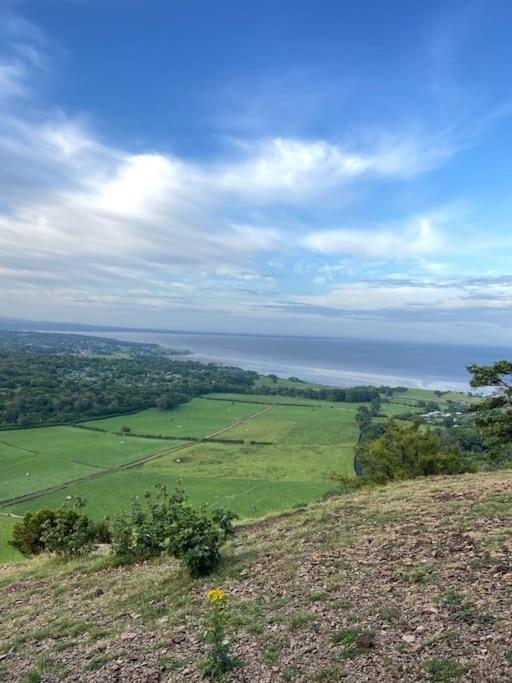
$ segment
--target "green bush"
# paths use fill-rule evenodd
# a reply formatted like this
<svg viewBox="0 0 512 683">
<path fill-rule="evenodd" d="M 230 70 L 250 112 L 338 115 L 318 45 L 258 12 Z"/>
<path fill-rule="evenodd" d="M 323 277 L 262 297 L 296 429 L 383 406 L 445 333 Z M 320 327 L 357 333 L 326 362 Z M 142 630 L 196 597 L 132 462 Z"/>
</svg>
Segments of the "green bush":
<svg viewBox="0 0 512 683">
<path fill-rule="evenodd" d="M 177 488 L 171 496 L 167 492 L 165 486 L 159 486 L 156 497 L 146 492 L 144 506 L 137 498 L 133 502 L 129 514 L 119 514 L 114 518 L 111 531 L 112 535 L 112 548 L 116 556 L 122 561 L 137 561 L 167 553 L 183 562 L 193 577 L 209 573 L 217 564 L 220 558 L 220 546 L 227 537 L 233 534 L 232 520 L 235 516 L 220 509 L 209 514 L 204 508 L 196 509 L 189 505 L 183 491 Z"/>
<path fill-rule="evenodd" d="M 46 549 L 45 544 L 42 539 L 45 528 L 55 522 L 55 512 L 48 508 L 44 508 L 36 512 L 26 512 L 22 520 L 14 524 L 11 537 L 9 544 L 25 556 L 37 555 Z"/>
<path fill-rule="evenodd" d="M 442 443 L 439 435 L 429 429 L 423 430 L 418 423 L 389 420 L 382 436 L 371 442 L 360 443 L 356 455 L 364 479 L 379 483 L 384 483 L 391 480 L 400 480 L 429 475 L 453 474 L 463 471 L 464 468 L 460 450 L 457 444 L 446 445 Z"/>
<path fill-rule="evenodd" d="M 418 458 L 416 470 L 419 475 L 426 476 L 446 474 L 458 474 L 461 470 L 461 462 L 460 453 L 453 449 L 451 452 L 440 452 L 422 455 Z"/>
<path fill-rule="evenodd" d="M 101 523 L 97 526 L 82 512 L 85 502 L 82 498 L 77 498 L 72 500 L 76 509 L 70 509 L 68 500 L 56 510 L 44 508 L 36 512 L 27 512 L 21 521 L 14 525 L 11 538 L 9 544 L 26 556 L 36 555 L 44 551 L 54 552 L 63 557 L 77 556 L 89 552 L 93 547 L 100 533 L 105 533 Z"/>
<path fill-rule="evenodd" d="M 109 518 L 104 518 L 97 523 L 95 533 L 96 539 L 98 543 L 109 544 L 111 543 L 111 533 L 109 525 Z"/>
<path fill-rule="evenodd" d="M 58 508 L 52 521 L 48 521 L 43 524 L 42 540 L 47 550 L 53 552 L 62 557 L 74 557 L 86 554 L 93 549 L 97 538 L 97 525 L 88 517 L 82 511 L 85 506 L 85 500 L 78 497 L 74 501 L 75 509 L 69 509 L 67 501 Z"/>
</svg>

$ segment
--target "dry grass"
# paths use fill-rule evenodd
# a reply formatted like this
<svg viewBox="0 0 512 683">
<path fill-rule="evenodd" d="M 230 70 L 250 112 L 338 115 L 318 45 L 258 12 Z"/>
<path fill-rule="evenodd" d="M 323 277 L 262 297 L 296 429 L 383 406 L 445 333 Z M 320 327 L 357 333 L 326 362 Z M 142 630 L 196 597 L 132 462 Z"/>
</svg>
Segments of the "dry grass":
<svg viewBox="0 0 512 683">
<path fill-rule="evenodd" d="M 265 520 L 243 528 L 235 544 L 226 549 L 227 561 L 210 580 L 191 582 L 175 564 L 162 560 L 134 567 L 112 568 L 105 557 L 63 566 L 46 559 L 0 570 L 0 681 L 199 681 L 205 647 L 201 639 L 205 589 L 215 585 L 229 591 L 230 630 L 240 665 L 229 680 L 254 682 L 295 681 L 512 681 L 511 603 L 512 599 L 512 472 L 502 473 L 421 480 L 351 494 L 272 520 Z"/>
</svg>

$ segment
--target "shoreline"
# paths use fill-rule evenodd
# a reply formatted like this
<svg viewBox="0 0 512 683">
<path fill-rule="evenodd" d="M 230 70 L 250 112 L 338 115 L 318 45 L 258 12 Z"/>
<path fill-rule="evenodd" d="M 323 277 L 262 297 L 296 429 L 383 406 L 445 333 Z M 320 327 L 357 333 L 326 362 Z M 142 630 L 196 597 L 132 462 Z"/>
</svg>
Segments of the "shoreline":
<svg viewBox="0 0 512 683">
<path fill-rule="evenodd" d="M 151 339 L 140 339 L 141 335 L 135 332 L 121 333 L 105 333 L 101 332 L 91 336 L 109 337 L 121 341 L 131 341 L 141 343 L 153 343 L 177 359 L 191 360 L 206 363 L 213 363 L 255 371 L 262 375 L 274 374 L 283 379 L 295 376 L 307 382 L 339 387 L 368 386 L 401 386 L 414 389 L 467 392 L 471 390 L 469 383 L 454 379 L 450 379 L 437 376 L 417 377 L 403 374 L 358 370 L 350 368 L 322 367 L 306 364 L 300 364 L 253 355 L 240 356 L 236 351 L 223 353 L 189 349 L 181 348 L 180 353 L 176 353 L 176 342 L 173 334 L 162 334 L 156 339 L 151 335 Z"/>
<path fill-rule="evenodd" d="M 174 341 L 170 338 L 167 345 L 165 337 L 173 337 L 172 333 L 161 333 L 158 340 L 134 338 L 144 336 L 136 332 L 68 332 L 58 331 L 62 334 L 82 334 L 86 336 L 96 336 L 136 343 L 152 343 L 176 359 L 191 360 L 198 362 L 211 363 L 255 371 L 262 375 L 274 374 L 283 379 L 295 376 L 304 381 L 336 387 L 373 386 L 401 386 L 413 389 L 467 392 L 471 390 L 469 384 L 462 381 L 435 376 L 429 377 L 416 377 L 393 373 L 379 373 L 348 368 L 320 367 L 312 365 L 288 363 L 278 359 L 269 359 L 261 357 L 238 356 L 236 352 L 232 354 L 224 353 L 211 353 L 183 348 L 177 349 Z"/>
<path fill-rule="evenodd" d="M 290 365 L 277 362 L 243 358 L 236 358 L 228 359 L 222 356 L 207 355 L 199 352 L 190 352 L 188 359 L 206 363 L 211 362 L 226 366 L 240 367 L 245 370 L 253 370 L 262 375 L 274 374 L 281 379 L 287 379 L 293 375 L 306 382 L 336 387 L 373 386 L 385 386 L 396 387 L 401 386 L 414 389 L 467 392 L 472 388 L 467 384 L 453 380 L 444 380 L 436 378 L 423 379 L 394 375 L 370 373 L 348 369 L 344 370 L 332 368 L 320 368 L 312 366 Z"/>
</svg>

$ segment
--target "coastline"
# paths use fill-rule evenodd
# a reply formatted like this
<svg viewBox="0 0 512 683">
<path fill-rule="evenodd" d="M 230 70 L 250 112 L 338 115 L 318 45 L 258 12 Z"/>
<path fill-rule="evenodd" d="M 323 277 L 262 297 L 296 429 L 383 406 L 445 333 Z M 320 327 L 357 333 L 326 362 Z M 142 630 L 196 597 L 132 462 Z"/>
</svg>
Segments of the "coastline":
<svg viewBox="0 0 512 683">
<path fill-rule="evenodd" d="M 385 343 L 351 340 L 329 340 L 316 338 L 284 339 L 280 337 L 261 337 L 210 336 L 205 334 L 183 335 L 172 333 L 96 332 L 95 336 L 104 336 L 120 340 L 156 344 L 167 351 L 186 350 L 186 354 L 171 353 L 178 359 L 182 358 L 206 363 L 210 362 L 255 371 L 263 375 L 274 374 L 281 378 L 295 376 L 305 381 L 332 386 L 350 387 L 359 385 L 378 386 L 400 386 L 417 389 L 466 392 L 470 390 L 469 382 L 464 381 L 466 374 L 465 365 L 470 362 L 486 362 L 485 352 L 493 358 L 493 348 L 465 358 L 460 348 L 452 347 Z M 432 358 L 421 356 L 425 349 L 436 352 Z M 428 367 L 429 372 L 421 373 L 422 367 Z M 451 358 L 445 359 L 443 354 L 451 354 Z"/>
</svg>

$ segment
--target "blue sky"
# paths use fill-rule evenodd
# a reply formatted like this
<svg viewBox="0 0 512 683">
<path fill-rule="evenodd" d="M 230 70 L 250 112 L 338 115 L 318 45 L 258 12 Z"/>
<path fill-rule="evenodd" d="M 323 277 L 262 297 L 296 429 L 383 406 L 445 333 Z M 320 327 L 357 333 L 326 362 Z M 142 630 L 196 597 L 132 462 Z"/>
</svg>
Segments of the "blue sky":
<svg viewBox="0 0 512 683">
<path fill-rule="evenodd" d="M 512 327 L 512 83 L 508 69 L 512 58 L 512 6 L 506 2 L 289 2 L 93 0 L 2 1 L 0 12 L 0 315 L 118 325 L 215 331 L 329 335 L 492 344 L 510 343 Z"/>
</svg>

